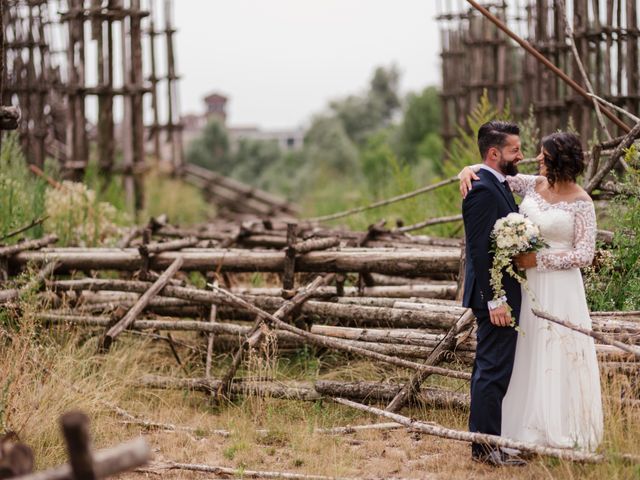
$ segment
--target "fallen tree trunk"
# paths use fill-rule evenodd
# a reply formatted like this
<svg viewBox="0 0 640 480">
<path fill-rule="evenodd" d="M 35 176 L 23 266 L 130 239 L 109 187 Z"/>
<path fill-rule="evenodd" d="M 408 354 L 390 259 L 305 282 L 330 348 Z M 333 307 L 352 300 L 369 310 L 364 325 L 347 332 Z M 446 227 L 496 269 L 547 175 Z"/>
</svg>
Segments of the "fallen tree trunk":
<svg viewBox="0 0 640 480">
<path fill-rule="evenodd" d="M 296 258 L 296 271 L 322 273 L 374 272 L 395 275 L 422 276 L 439 272 L 454 273 L 458 272 L 459 249 L 453 249 L 398 251 L 389 250 L 361 249 L 350 251 L 320 251 L 310 252 Z M 283 272 L 285 256 L 284 252 L 211 249 L 185 249 L 178 252 L 162 252 L 150 259 L 149 268 L 157 270 L 165 270 L 178 256 L 184 259 L 183 271 L 209 271 L 214 268 L 221 272 Z M 11 258 L 9 264 L 18 267 L 24 267 L 28 263 L 41 264 L 51 257 L 55 257 L 60 263 L 62 270 L 137 270 L 143 267 L 143 258 L 136 249 L 109 249 L 57 248 L 30 252 L 26 251 L 17 254 Z"/>
<path fill-rule="evenodd" d="M 401 415 L 361 404 L 340 398 L 333 398 L 336 402 L 353 408 L 387 418 L 414 430 L 438 437 L 461 441 L 485 444 L 497 447 L 504 447 L 567 460 L 589 463 L 598 463 L 604 461 L 604 456 L 574 450 L 545 447 L 531 443 L 520 442 L 499 436 L 450 429 L 437 425 L 424 423 Z"/>
<path fill-rule="evenodd" d="M 352 323 L 367 325 L 387 325 L 395 327 L 419 328 L 424 327 L 449 328 L 458 318 L 455 314 L 445 314 L 442 308 L 437 308 L 435 312 L 431 312 L 426 309 L 416 310 L 385 308 L 312 301 L 308 301 L 299 309 L 302 315 L 346 320 Z M 114 290 L 134 292 L 144 292 L 151 286 L 148 282 L 113 280 L 84 279 L 50 282 L 49 286 L 58 291 L 73 290 L 77 291 L 88 290 Z M 225 290 L 209 291 L 168 285 L 161 291 L 162 295 L 207 305 L 215 304 L 221 307 L 233 303 L 221 293 Z M 283 304 L 284 300 L 279 298 L 255 296 L 240 298 L 257 305 L 260 310 L 276 311 Z M 220 308 L 219 314 L 225 316 L 225 308 Z M 245 311 L 251 311 L 250 307 L 241 309 Z"/>
<path fill-rule="evenodd" d="M 235 396 L 254 395 L 282 399 L 294 399 L 304 401 L 315 401 L 325 396 L 334 396 L 338 395 L 355 400 L 371 403 L 388 402 L 402 388 L 403 384 L 372 382 L 352 382 L 321 380 L 313 382 L 300 382 L 290 381 L 282 382 L 235 379 L 230 385 L 229 392 Z M 223 380 L 202 378 L 177 378 L 148 375 L 141 378 L 140 385 L 148 388 L 171 389 L 186 389 L 200 391 L 207 393 L 215 393 Z M 413 399 L 417 404 L 430 407 L 467 409 L 469 405 L 469 395 L 435 388 L 425 388 Z"/>
<path fill-rule="evenodd" d="M 273 479 L 298 480 L 358 480 L 345 477 L 341 477 L 317 475 L 310 475 L 297 473 L 274 471 L 256 471 L 244 469 L 239 469 L 203 464 L 192 464 L 173 462 L 165 462 L 152 465 L 153 469 L 145 469 L 156 474 L 158 470 L 183 470 L 213 474 L 220 478 L 227 478 L 231 477 L 242 478 Z"/>
<path fill-rule="evenodd" d="M 24 252 L 30 250 L 39 249 L 43 247 L 51 244 L 57 242 L 58 238 L 55 234 L 51 234 L 42 238 L 33 240 L 29 240 L 12 245 L 3 247 L 0 247 L 0 257 L 10 257 L 19 253 Z"/>
<path fill-rule="evenodd" d="M 626 344 L 610 338 L 608 336 L 601 333 L 592 331 L 566 321 L 560 319 L 546 312 L 536 309 L 531 310 L 536 316 L 583 334 L 589 336 L 602 342 L 603 343 L 610 345 L 629 353 L 633 355 L 637 358 L 640 358 L 640 348 L 632 345 Z"/>
<path fill-rule="evenodd" d="M 219 395 L 224 395 L 230 384 L 236 372 L 239 367 L 245 352 L 251 348 L 256 348 L 262 340 L 264 335 L 262 315 L 258 315 L 252 328 L 248 333 L 232 359 L 232 363 L 224 377 L 221 388 L 217 393 Z M 297 293 L 291 300 L 287 301 L 274 313 L 274 317 L 284 321 L 291 314 L 303 304 L 307 301 L 313 291 L 319 287 L 333 280 L 334 274 L 323 277 L 318 277 L 314 280 L 306 287 Z"/>
<path fill-rule="evenodd" d="M 427 365 L 437 365 L 442 359 L 445 353 L 453 350 L 456 344 L 456 338 L 463 330 L 470 329 L 476 318 L 470 308 L 468 309 L 449 330 L 444 337 L 432 351 L 424 363 Z M 387 407 L 387 411 L 399 411 L 419 389 L 421 384 L 431 375 L 427 372 L 418 372 L 412 376 L 410 380 L 394 397 Z"/>
<path fill-rule="evenodd" d="M 166 286 L 168 282 L 180 269 L 184 261 L 179 256 L 160 277 L 157 281 L 153 283 L 145 293 L 139 298 L 135 304 L 125 315 L 122 319 L 121 319 L 106 332 L 100 343 L 100 350 L 107 351 L 115 338 L 134 321 L 137 316 L 142 312 L 150 300 Z"/>
<path fill-rule="evenodd" d="M 453 370 L 427 366 L 420 364 L 373 352 L 369 350 L 349 345 L 342 340 L 335 339 L 314 334 L 285 323 L 276 317 L 260 309 L 240 298 L 226 291 L 219 289 L 214 289 L 219 293 L 226 296 L 236 304 L 255 313 L 264 315 L 265 319 L 277 328 L 291 332 L 303 338 L 306 343 L 323 347 L 327 347 L 341 351 L 360 355 L 365 357 L 374 359 L 405 368 L 416 369 L 424 371 L 431 371 L 432 373 L 466 380 L 470 380 L 470 374 L 463 372 Z"/>
</svg>

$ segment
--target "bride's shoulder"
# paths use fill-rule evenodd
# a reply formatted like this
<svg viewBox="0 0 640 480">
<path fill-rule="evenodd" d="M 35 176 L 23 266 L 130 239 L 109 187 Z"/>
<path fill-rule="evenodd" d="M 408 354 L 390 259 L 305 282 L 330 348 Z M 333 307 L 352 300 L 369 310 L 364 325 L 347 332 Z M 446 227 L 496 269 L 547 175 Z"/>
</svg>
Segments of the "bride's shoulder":
<svg viewBox="0 0 640 480">
<path fill-rule="evenodd" d="M 593 201 L 591 197 L 583 188 L 578 185 L 575 186 L 577 186 L 577 190 L 573 200 L 576 202 L 584 202 L 588 204 L 593 204 Z"/>
</svg>

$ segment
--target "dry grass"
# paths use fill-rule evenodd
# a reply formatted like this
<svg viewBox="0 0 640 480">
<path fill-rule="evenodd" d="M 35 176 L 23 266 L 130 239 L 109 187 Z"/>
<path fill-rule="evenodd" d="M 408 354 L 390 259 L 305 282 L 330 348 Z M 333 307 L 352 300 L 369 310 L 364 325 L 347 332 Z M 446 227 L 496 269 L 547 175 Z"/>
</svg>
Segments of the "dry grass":
<svg viewBox="0 0 640 480">
<path fill-rule="evenodd" d="M 135 335 L 123 336 L 108 355 L 96 356 L 96 338 L 67 328 L 43 328 L 34 324 L 27 300 L 19 312 L 3 312 L 0 322 L 0 428 L 17 431 L 23 440 L 35 449 L 39 469 L 64 461 L 65 453 L 57 422 L 59 415 L 69 409 L 82 409 L 91 416 L 94 445 L 100 448 L 143 433 L 154 448 L 155 459 L 228 466 L 240 469 L 271 470 L 371 478 L 492 478 L 631 479 L 640 476 L 640 469 L 614 461 L 598 465 L 579 465 L 547 459 L 534 460 L 527 468 L 497 470 L 470 462 L 468 444 L 410 433 L 402 429 L 388 432 L 363 432 L 353 435 L 332 436 L 316 433 L 315 428 L 379 422 L 378 418 L 326 401 L 311 403 L 252 397 L 229 404 L 213 405 L 206 395 L 198 392 L 139 389 L 134 385 L 143 374 L 152 373 L 179 376 L 185 375 L 171 355 L 166 344 Z M 407 379 L 407 372 L 327 354 L 319 358 L 311 351 L 287 358 L 279 357 L 272 338 L 263 350 L 250 356 L 241 374 L 254 377 L 301 379 L 324 378 L 352 380 Z M 606 436 L 601 451 L 640 454 L 640 412 L 606 400 Z M 104 403 L 112 403 L 146 419 L 197 428 L 196 432 L 145 431 L 140 426 L 126 425 Z M 466 428 L 467 413 L 453 410 L 424 410 L 408 412 L 411 416 L 460 429 Z M 190 375 L 203 375 L 203 357 L 181 347 L 180 353 Z M 629 380 L 619 376 L 614 382 L 604 381 L 605 398 L 620 397 L 620 390 Z M 433 377 L 430 382 L 452 388 L 467 389 L 464 383 Z M 206 478 L 203 474 L 167 471 L 163 478 Z M 219 375 L 229 363 L 226 357 L 217 357 L 213 375 Z M 180 339 L 203 346 L 204 338 L 185 333 Z M 231 431 L 230 437 L 208 434 L 216 428 Z M 130 473 L 125 478 L 140 478 L 146 474 Z"/>
</svg>

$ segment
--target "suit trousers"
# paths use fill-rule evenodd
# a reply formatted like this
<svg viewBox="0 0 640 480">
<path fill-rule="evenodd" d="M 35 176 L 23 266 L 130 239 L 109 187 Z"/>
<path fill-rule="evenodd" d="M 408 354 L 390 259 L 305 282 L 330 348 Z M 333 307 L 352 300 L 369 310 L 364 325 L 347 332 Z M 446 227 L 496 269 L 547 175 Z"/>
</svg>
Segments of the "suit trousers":
<svg viewBox="0 0 640 480">
<path fill-rule="evenodd" d="M 497 435 L 501 435 L 502 407 L 502 402 L 507 390 L 513 368 L 517 338 L 517 331 L 512 327 L 498 327 L 491 323 L 488 309 L 473 309 L 477 322 L 477 341 L 476 354 L 472 372 L 471 385 L 471 399 L 469 423 L 469 431 Z M 472 443 L 472 455 L 476 457 L 487 453 L 493 448 L 486 445 Z"/>
</svg>

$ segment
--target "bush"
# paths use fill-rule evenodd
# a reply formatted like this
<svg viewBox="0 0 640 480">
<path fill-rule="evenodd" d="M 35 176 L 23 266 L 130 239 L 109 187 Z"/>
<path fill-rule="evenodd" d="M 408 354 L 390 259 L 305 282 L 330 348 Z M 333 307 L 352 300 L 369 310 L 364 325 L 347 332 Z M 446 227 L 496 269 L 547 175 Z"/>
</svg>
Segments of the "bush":
<svg viewBox="0 0 640 480">
<path fill-rule="evenodd" d="M 82 183 L 64 181 L 60 189 L 50 188 L 45 191 L 45 209 L 48 217 L 45 223 L 45 229 L 58 235 L 60 243 L 64 245 L 95 246 L 101 244 L 113 242 L 118 236 L 117 222 L 119 214 L 115 207 L 109 203 L 98 201 L 95 192 Z"/>
<path fill-rule="evenodd" d="M 4 134 L 2 141 L 2 149 L 0 155 L 0 212 L 0 235 L 3 237 L 12 231 L 28 224 L 44 215 L 44 193 L 46 189 L 46 183 L 41 179 L 31 174 L 27 168 L 26 162 L 18 141 L 17 134 Z M 29 230 L 22 235 L 36 238 L 42 236 L 42 227 L 38 226 Z M 15 241 L 22 236 L 16 236 L 6 241 Z"/>
<path fill-rule="evenodd" d="M 599 256 L 595 266 L 587 269 L 585 277 L 585 285 L 590 308 L 595 311 L 618 310 L 640 310 L 640 243 L 638 239 L 640 235 L 640 170 L 632 168 L 626 186 L 636 193 L 627 197 L 621 197 L 612 202 L 606 214 L 607 218 L 611 223 L 610 227 L 614 232 L 613 242 L 610 249 L 605 250 Z M 634 165 L 638 158 L 638 150 L 633 146 L 627 151 L 626 160 L 629 165 Z"/>
</svg>

